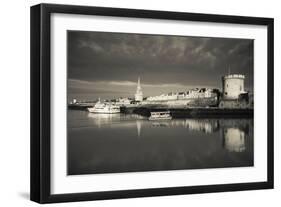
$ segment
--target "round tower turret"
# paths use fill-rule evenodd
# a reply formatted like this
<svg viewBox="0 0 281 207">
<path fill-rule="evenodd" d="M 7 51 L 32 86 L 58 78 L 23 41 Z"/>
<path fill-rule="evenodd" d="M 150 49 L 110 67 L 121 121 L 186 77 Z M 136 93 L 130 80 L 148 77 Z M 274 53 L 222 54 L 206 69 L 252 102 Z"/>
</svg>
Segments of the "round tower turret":
<svg viewBox="0 0 281 207">
<path fill-rule="evenodd" d="M 244 84 L 245 76 L 240 74 L 230 74 L 232 75 L 227 75 L 222 77 L 222 93 L 223 99 L 238 99 L 240 94 L 241 94 L 245 93 L 244 88 Z"/>
</svg>

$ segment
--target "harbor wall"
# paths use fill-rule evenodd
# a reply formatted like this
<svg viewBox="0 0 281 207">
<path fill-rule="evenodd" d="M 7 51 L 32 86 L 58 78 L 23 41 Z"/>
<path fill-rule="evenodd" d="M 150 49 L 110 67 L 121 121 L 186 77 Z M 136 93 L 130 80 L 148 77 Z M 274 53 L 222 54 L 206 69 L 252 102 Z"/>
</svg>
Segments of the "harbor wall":
<svg viewBox="0 0 281 207">
<path fill-rule="evenodd" d="M 232 108 L 210 107 L 189 107 L 182 105 L 174 106 L 172 107 L 168 105 L 160 104 L 153 104 L 149 105 L 120 106 L 121 113 L 130 114 L 136 114 L 144 116 L 149 117 L 152 111 L 165 111 L 169 110 L 172 117 L 175 118 L 209 118 L 207 117 L 216 118 L 242 118 L 240 117 L 249 118 L 253 118 L 253 108 Z M 93 106 L 89 104 L 78 105 L 80 104 L 71 104 L 73 105 L 68 105 L 68 109 L 73 110 L 82 110 L 86 111 L 86 109 Z"/>
<path fill-rule="evenodd" d="M 169 110 L 172 117 L 175 118 L 206 118 L 210 117 L 217 118 L 239 118 L 243 117 L 248 118 L 253 118 L 253 109 L 235 108 L 237 109 L 223 108 L 216 108 L 218 107 L 210 108 L 175 108 L 153 107 L 149 108 L 147 107 L 136 107 L 138 108 L 134 108 L 126 109 L 128 108 L 123 108 L 120 110 L 124 113 L 133 113 L 149 117 L 151 111 L 160 111 Z"/>
<path fill-rule="evenodd" d="M 82 104 L 76 103 L 78 104 L 70 104 L 68 105 L 68 109 L 75 110 L 88 110 L 86 109 L 92 107 L 96 104 L 92 103 L 94 104 Z"/>
</svg>

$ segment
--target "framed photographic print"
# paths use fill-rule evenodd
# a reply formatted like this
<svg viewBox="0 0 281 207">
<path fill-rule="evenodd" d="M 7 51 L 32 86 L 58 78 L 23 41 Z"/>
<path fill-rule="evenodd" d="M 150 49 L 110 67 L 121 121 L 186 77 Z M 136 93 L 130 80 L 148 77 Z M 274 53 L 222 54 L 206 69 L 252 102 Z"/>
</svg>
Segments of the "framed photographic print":
<svg viewBox="0 0 281 207">
<path fill-rule="evenodd" d="M 94 200 L 232 191 L 273 188 L 273 19 L 266 18 L 187 13 L 63 5 L 42 4 L 31 7 L 31 200 L 42 203 Z"/>
</svg>

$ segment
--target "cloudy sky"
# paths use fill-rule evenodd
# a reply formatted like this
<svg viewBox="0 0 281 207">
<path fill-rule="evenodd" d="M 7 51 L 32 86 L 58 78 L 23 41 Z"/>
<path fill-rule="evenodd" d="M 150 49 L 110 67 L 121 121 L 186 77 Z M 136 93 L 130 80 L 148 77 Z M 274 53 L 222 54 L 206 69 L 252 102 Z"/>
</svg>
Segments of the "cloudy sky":
<svg viewBox="0 0 281 207">
<path fill-rule="evenodd" d="M 252 91 L 253 89 L 253 50 L 254 44 L 253 40 L 245 39 L 212 38 L 206 37 L 194 37 L 172 36 L 116 33 L 101 32 L 67 31 L 68 46 L 67 50 L 68 56 L 68 100 L 75 98 L 82 100 L 93 100 L 99 97 L 103 99 L 122 97 L 133 97 L 136 89 L 136 83 L 139 76 L 143 90 L 145 96 L 157 95 L 173 91 L 181 91 L 195 87 L 208 87 L 221 88 L 221 77 L 229 72 L 234 73 L 240 73 L 246 75 L 245 85 L 246 89 Z"/>
</svg>

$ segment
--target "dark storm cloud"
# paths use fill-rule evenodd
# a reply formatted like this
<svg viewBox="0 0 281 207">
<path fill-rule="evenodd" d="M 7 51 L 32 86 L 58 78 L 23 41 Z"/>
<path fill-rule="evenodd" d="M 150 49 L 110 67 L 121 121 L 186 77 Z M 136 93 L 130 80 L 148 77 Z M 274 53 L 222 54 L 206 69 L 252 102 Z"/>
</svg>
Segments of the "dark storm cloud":
<svg viewBox="0 0 281 207">
<path fill-rule="evenodd" d="M 228 73 L 229 67 L 231 73 L 240 73 L 246 75 L 246 87 L 251 90 L 253 86 L 253 40 L 241 39 L 214 38 L 153 35 L 94 32 L 68 31 L 68 77 L 74 81 L 85 81 L 91 83 L 112 83 L 107 85 L 109 91 L 116 91 L 118 84 L 112 84 L 113 82 L 125 85 L 131 83 L 131 87 L 135 90 L 133 84 L 136 80 L 138 76 L 141 76 L 142 84 L 146 84 L 148 89 L 151 84 L 160 87 L 166 84 L 181 86 L 208 86 L 220 88 L 221 82 L 221 76 Z M 80 88 L 83 92 L 83 84 L 76 84 L 76 92 Z"/>
</svg>

